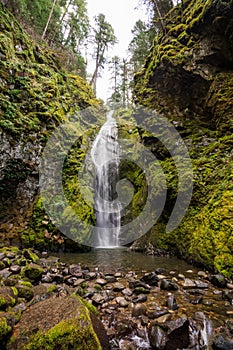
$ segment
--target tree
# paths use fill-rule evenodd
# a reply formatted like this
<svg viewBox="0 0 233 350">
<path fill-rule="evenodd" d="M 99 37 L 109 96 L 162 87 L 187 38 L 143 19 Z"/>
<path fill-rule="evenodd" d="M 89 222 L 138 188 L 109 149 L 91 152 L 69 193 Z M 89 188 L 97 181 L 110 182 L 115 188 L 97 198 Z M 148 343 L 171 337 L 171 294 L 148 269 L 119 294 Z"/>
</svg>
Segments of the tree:
<svg viewBox="0 0 233 350">
<path fill-rule="evenodd" d="M 93 57 L 95 61 L 95 69 L 90 83 L 93 88 L 95 95 L 96 93 L 96 87 L 98 75 L 101 69 L 103 69 L 106 61 L 106 55 L 105 57 L 106 52 L 110 46 L 114 45 L 117 41 L 117 40 L 114 34 L 114 30 L 110 23 L 107 22 L 104 14 L 100 14 L 95 18 L 94 37 L 94 53 Z"/>
<path fill-rule="evenodd" d="M 130 54 L 131 58 L 131 62 L 133 67 L 133 71 L 136 72 L 143 64 L 151 46 L 155 35 L 155 32 L 153 28 L 152 28 L 147 24 L 141 20 L 138 20 L 135 25 L 132 31 L 133 37 L 132 41 L 130 42 L 128 50 Z"/>
<path fill-rule="evenodd" d="M 149 7 L 152 11 L 152 19 L 156 28 L 159 30 L 161 30 L 165 33 L 166 30 L 164 21 L 163 17 L 172 9 L 174 5 L 172 0 L 143 0 L 144 3 L 149 6 Z"/>
<path fill-rule="evenodd" d="M 42 38 L 41 36 L 42 40 L 45 38 L 45 37 L 49 24 L 51 20 L 52 15 L 56 4 L 57 2 L 57 0 L 53 0 L 53 2 L 48 18 L 44 29 L 42 34 Z"/>
</svg>

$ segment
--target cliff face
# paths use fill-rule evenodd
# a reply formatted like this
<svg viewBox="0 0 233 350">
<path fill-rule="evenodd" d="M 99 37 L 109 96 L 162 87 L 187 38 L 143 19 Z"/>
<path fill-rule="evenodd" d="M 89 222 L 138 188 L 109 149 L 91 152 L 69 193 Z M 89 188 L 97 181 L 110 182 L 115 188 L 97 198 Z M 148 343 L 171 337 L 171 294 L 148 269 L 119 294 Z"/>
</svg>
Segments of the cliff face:
<svg viewBox="0 0 233 350">
<path fill-rule="evenodd" d="M 233 43 L 233 21 L 232 17 L 233 1 L 221 1 L 211 0 L 203 1 L 185 0 L 182 5 L 175 8 L 168 14 L 165 20 L 166 26 L 166 33 L 155 38 L 154 44 L 145 65 L 135 77 L 135 93 L 138 104 L 145 105 L 160 112 L 173 122 L 186 143 L 193 163 L 194 179 L 194 189 L 191 204 L 183 220 L 177 229 L 171 233 L 165 233 L 165 225 L 171 212 L 177 193 L 177 183 L 175 167 L 171 167 L 171 159 L 161 155 L 155 138 L 142 135 L 142 140 L 161 161 L 164 171 L 169 171 L 167 204 L 162 217 L 159 222 L 146 237 L 135 244 L 143 249 L 150 241 L 155 247 L 173 250 L 182 256 L 189 259 L 216 269 L 229 277 L 233 275 L 233 247 L 232 242 L 233 222 L 232 218 L 233 188 L 232 178 L 233 160 Z"/>
<path fill-rule="evenodd" d="M 91 89 L 84 80 L 77 76 L 71 76 L 61 68 L 54 54 L 43 44 L 39 45 L 32 41 L 21 26 L 0 2 L 0 17 L 1 21 L 0 30 L 0 130 L 0 146 L 1 150 L 0 167 L 0 240 L 6 243 L 19 242 L 19 233 L 30 225 L 33 206 L 38 194 L 38 167 L 42 151 L 51 132 L 68 116 L 83 108 L 91 106 L 97 106 L 101 103 L 95 99 Z M 82 136 L 81 119 L 80 121 L 80 129 L 76 134 Z M 31 238 L 31 245 L 36 240 Z M 36 221 L 43 221 L 42 217 Z"/>
<path fill-rule="evenodd" d="M 155 107 L 159 111 L 165 111 L 174 117 L 189 118 L 196 115 L 219 130 L 232 130 L 233 102 L 232 98 L 233 78 L 232 70 L 233 66 L 233 36 L 232 32 L 233 24 L 232 14 L 233 2 L 227 1 L 209 0 L 205 1 L 197 0 L 185 0 L 182 7 L 180 6 L 174 8 L 167 16 L 165 20 L 166 26 L 166 33 L 155 38 L 154 44 L 144 67 L 136 76 L 135 80 L 136 84 L 135 91 L 138 103 Z"/>
</svg>

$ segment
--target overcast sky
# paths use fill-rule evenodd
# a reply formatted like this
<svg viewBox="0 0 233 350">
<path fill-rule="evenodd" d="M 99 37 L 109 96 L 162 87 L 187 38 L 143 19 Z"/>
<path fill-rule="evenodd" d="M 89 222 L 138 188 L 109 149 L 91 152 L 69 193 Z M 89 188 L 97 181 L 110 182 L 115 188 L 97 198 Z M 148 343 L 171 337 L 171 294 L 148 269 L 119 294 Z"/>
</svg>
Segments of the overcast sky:
<svg viewBox="0 0 233 350">
<path fill-rule="evenodd" d="M 139 0 L 87 0 L 88 8 L 88 13 L 91 20 L 97 15 L 101 13 L 105 14 L 107 20 L 112 26 L 114 28 L 115 34 L 119 42 L 119 43 L 114 46 L 113 50 L 109 50 L 108 55 L 111 59 L 115 54 L 121 57 L 126 57 L 126 51 L 130 42 L 132 38 L 131 30 L 132 30 L 136 21 L 140 19 L 144 20 L 148 18 L 145 6 L 138 6 Z M 100 79 L 98 79 L 97 88 L 97 96 L 105 100 L 111 94 L 110 89 L 109 74 L 107 71 L 107 65 Z M 88 73 L 93 73 L 94 68 L 89 61 Z"/>
</svg>

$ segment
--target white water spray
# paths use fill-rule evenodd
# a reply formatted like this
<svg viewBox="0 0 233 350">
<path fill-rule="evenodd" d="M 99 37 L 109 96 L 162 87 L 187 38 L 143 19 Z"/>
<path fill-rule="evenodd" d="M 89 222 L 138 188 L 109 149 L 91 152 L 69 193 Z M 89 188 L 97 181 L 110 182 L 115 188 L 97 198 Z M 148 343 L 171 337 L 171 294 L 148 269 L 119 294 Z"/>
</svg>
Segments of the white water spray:
<svg viewBox="0 0 233 350">
<path fill-rule="evenodd" d="M 109 112 L 106 123 L 101 127 L 100 131 L 95 140 L 91 152 L 92 160 L 95 166 L 96 177 L 95 184 L 95 202 L 96 224 L 95 237 L 94 239 L 96 247 L 111 248 L 120 246 L 119 238 L 121 223 L 121 217 L 120 213 L 121 207 L 120 203 L 117 199 L 116 186 L 119 174 L 120 152 L 117 138 L 118 136 L 118 131 L 116 121 L 112 116 L 112 112 Z"/>
</svg>

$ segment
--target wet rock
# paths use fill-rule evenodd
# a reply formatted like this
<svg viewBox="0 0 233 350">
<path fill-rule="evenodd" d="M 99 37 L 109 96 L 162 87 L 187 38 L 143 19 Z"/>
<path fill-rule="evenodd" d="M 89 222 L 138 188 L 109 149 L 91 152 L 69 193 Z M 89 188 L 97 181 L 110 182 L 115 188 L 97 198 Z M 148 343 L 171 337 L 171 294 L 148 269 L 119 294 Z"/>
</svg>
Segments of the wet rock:
<svg viewBox="0 0 233 350">
<path fill-rule="evenodd" d="M 233 290 L 228 290 L 230 291 L 224 291 L 222 294 L 223 299 L 226 300 L 228 300 L 233 306 Z"/>
<path fill-rule="evenodd" d="M 147 313 L 149 319 L 157 319 L 167 314 L 169 314 L 169 311 L 165 309 L 161 310 L 148 310 Z"/>
<path fill-rule="evenodd" d="M 107 283 L 115 283 L 116 281 L 116 280 L 115 276 L 108 275 L 110 276 L 105 276 L 105 279 Z"/>
<path fill-rule="evenodd" d="M 22 275 L 31 281 L 36 282 L 37 282 L 41 279 L 42 275 L 44 272 L 43 267 L 42 269 L 39 265 L 35 264 L 32 263 L 24 267 L 22 271 Z"/>
<path fill-rule="evenodd" d="M 116 301 L 119 305 L 119 306 L 123 307 L 127 307 L 129 303 L 128 303 L 124 297 L 118 297 L 117 296 Z"/>
<path fill-rule="evenodd" d="M 150 286 L 143 282 L 139 280 L 130 280 L 129 283 L 129 288 L 132 289 L 139 288 L 137 287 L 142 287 L 142 288 L 150 290 Z"/>
<path fill-rule="evenodd" d="M 195 282 L 196 286 L 196 288 L 201 289 L 205 289 L 209 288 L 209 287 L 208 283 L 207 283 L 200 281 L 196 280 Z"/>
<path fill-rule="evenodd" d="M 147 296 L 144 294 L 139 294 L 139 295 L 132 298 L 133 303 L 142 303 L 147 301 Z"/>
<path fill-rule="evenodd" d="M 96 292 L 92 298 L 93 305 L 97 305 L 96 306 L 103 304 L 103 303 L 105 300 L 104 296 L 100 294 L 97 294 Z"/>
<path fill-rule="evenodd" d="M 17 265 L 12 265 L 11 267 L 10 265 L 9 271 L 10 271 L 14 274 L 19 274 L 21 270 L 21 267 Z"/>
<path fill-rule="evenodd" d="M 184 280 L 185 278 L 186 277 L 182 274 L 178 274 L 178 279 Z"/>
<path fill-rule="evenodd" d="M 113 289 L 114 292 L 119 292 L 125 289 L 125 287 L 122 283 L 118 282 L 116 282 L 115 284 L 114 282 Z"/>
<path fill-rule="evenodd" d="M 203 299 L 202 302 L 203 305 L 208 306 L 212 306 L 213 304 L 213 302 L 209 300 Z"/>
<path fill-rule="evenodd" d="M 82 277 L 82 271 L 81 266 L 76 264 L 71 264 L 73 265 L 70 265 L 68 269 L 69 269 L 69 272 L 71 275 L 79 278 Z"/>
<path fill-rule="evenodd" d="M 122 289 L 122 294 L 126 296 L 131 296 L 133 293 L 131 289 L 127 288 L 126 287 L 123 291 Z"/>
<path fill-rule="evenodd" d="M 85 279 L 80 279 L 82 278 L 78 279 L 74 282 L 73 286 L 75 287 L 83 285 L 85 282 L 86 284 Z"/>
<path fill-rule="evenodd" d="M 227 283 L 226 286 L 227 288 L 233 290 L 233 283 Z"/>
<path fill-rule="evenodd" d="M 203 271 L 198 271 L 198 276 L 202 278 L 206 278 L 207 277 L 207 273 Z"/>
<path fill-rule="evenodd" d="M 95 279 L 97 275 L 96 272 L 88 272 L 86 276 L 87 279 Z"/>
<path fill-rule="evenodd" d="M 147 288 L 141 287 L 136 287 L 136 289 L 135 287 L 133 291 L 135 295 L 136 293 L 137 295 L 142 294 L 149 294 L 150 292 L 151 291 Z"/>
<path fill-rule="evenodd" d="M 134 306 L 132 310 L 132 315 L 133 317 L 137 317 L 142 315 L 146 315 L 146 312 L 147 310 L 145 305 L 139 303 L 139 304 L 134 305 Z"/>
<path fill-rule="evenodd" d="M 216 350 L 233 350 L 233 340 L 228 337 L 224 334 L 219 334 L 214 338 L 213 345 L 213 349 Z"/>
<path fill-rule="evenodd" d="M 68 285 L 73 286 L 74 284 L 78 279 L 77 277 L 71 276 L 73 277 L 67 276 L 68 277 L 64 279 L 64 282 Z"/>
<path fill-rule="evenodd" d="M 183 288 L 185 289 L 189 289 L 196 288 L 196 283 L 192 280 L 188 278 L 184 278 L 186 279 L 182 282 L 181 283 Z"/>
<path fill-rule="evenodd" d="M 158 278 L 156 273 L 154 272 L 150 273 L 148 273 L 143 276 L 140 280 L 145 283 L 151 286 L 158 286 L 158 284 L 159 278 Z"/>
<path fill-rule="evenodd" d="M 164 268 L 158 267 L 157 269 L 156 267 L 155 273 L 158 274 L 165 274 L 166 273 L 166 269 Z"/>
<path fill-rule="evenodd" d="M 168 293 L 166 301 L 166 305 L 169 309 L 170 310 L 174 310 L 178 309 L 178 307 L 175 296 L 173 294 L 169 293 Z"/>
<path fill-rule="evenodd" d="M 169 290 L 167 291 L 174 290 L 178 290 L 178 286 L 175 282 L 171 282 L 173 281 L 166 279 L 162 279 L 164 280 L 161 280 L 160 284 L 160 288 L 163 290 Z"/>
<path fill-rule="evenodd" d="M 45 274 L 47 275 L 42 276 L 41 281 L 43 283 L 50 283 L 54 280 L 53 279 L 50 274 Z"/>
<path fill-rule="evenodd" d="M 99 278 L 96 280 L 96 283 L 102 286 L 106 285 L 107 283 L 107 281 L 105 279 Z"/>
<path fill-rule="evenodd" d="M 156 325 L 150 325 L 148 334 L 151 346 L 156 350 L 165 349 L 167 339 L 166 336 L 165 330 L 163 330 L 160 326 L 155 324 Z"/>
<path fill-rule="evenodd" d="M 6 268 L 0 271 L 0 279 L 2 276 L 3 279 L 7 279 L 12 273 L 8 268 Z"/>
<path fill-rule="evenodd" d="M 212 275 L 210 276 L 210 280 L 213 285 L 218 287 L 221 288 L 225 288 L 227 284 L 227 281 L 224 276 L 220 274 L 215 274 L 217 275 Z"/>
<path fill-rule="evenodd" d="M 166 322 L 164 325 L 159 325 L 153 322 L 149 330 L 149 337 L 151 345 L 156 349 L 165 349 L 170 350 L 183 349 L 187 349 L 189 344 L 189 322 L 187 318 L 180 318 L 175 320 Z"/>
</svg>

